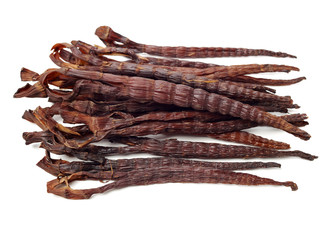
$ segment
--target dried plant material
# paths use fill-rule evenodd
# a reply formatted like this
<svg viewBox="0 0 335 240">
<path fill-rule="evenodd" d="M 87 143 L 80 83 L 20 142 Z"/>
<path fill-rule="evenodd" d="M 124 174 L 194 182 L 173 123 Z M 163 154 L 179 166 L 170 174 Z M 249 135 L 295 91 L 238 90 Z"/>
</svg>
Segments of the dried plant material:
<svg viewBox="0 0 335 240">
<path fill-rule="evenodd" d="M 51 68 L 40 74 L 25 68 L 21 69 L 21 81 L 32 82 L 17 90 L 13 97 L 47 98 L 52 106 L 44 108 L 24 111 L 23 118 L 39 126 L 42 131 L 22 133 L 26 144 L 38 143 L 46 151 L 46 155 L 37 165 L 57 178 L 47 183 L 47 191 L 56 195 L 71 199 L 88 199 L 94 194 L 132 186 L 165 183 L 214 183 L 248 185 L 273 185 L 290 187 L 297 191 L 297 185 L 290 181 L 281 182 L 238 171 L 266 168 L 279 168 L 280 164 L 272 162 L 216 162 L 207 159 L 237 159 L 299 157 L 303 159 L 314 160 L 316 156 L 297 150 L 289 150 L 290 144 L 266 138 L 248 132 L 249 128 L 268 126 L 285 131 L 304 140 L 309 140 L 310 134 L 300 128 L 308 124 L 306 114 L 288 114 L 279 116 L 271 112 L 289 113 L 290 109 L 300 108 L 290 96 L 279 96 L 271 86 L 285 86 L 301 82 L 305 77 L 287 80 L 262 78 L 248 75 L 269 72 L 282 72 L 299 71 L 297 67 L 287 65 L 257 64 L 224 66 L 196 61 L 187 61 L 180 58 L 227 57 L 247 56 L 296 57 L 289 54 L 260 49 L 230 48 L 169 47 L 148 45 L 137 43 L 115 32 L 111 28 L 103 26 L 97 29 L 96 34 L 105 43 L 107 47 L 98 46 L 75 40 L 70 43 L 58 43 L 53 46 L 50 58 L 59 68 Z M 173 137 L 180 134 L 191 136 L 203 136 L 218 140 L 228 141 L 245 145 L 230 145 L 219 143 L 192 141 L 181 141 Z M 71 188 L 71 182 L 85 180 L 114 181 L 97 188 L 77 190 Z M 109 156 L 128 155 L 126 154 L 147 153 L 162 157 L 109 160 Z M 70 162 L 60 159 L 51 159 L 50 153 L 74 157 L 79 160 Z M 121 62 L 109 57 L 122 55 L 126 60 Z M 145 53 L 163 57 L 145 56 L 141 53 Z M 100 145 L 101 141 L 108 142 L 107 146 Z M 164 138 L 155 138 L 159 134 L 163 134 Z M 206 160 L 191 160 L 187 158 L 206 159 Z"/>
<path fill-rule="evenodd" d="M 106 26 L 102 26 L 97 28 L 95 34 L 108 46 L 118 46 L 133 49 L 138 52 L 144 52 L 153 55 L 155 55 L 176 58 L 201 58 L 226 57 L 249 56 L 257 56 L 261 55 L 265 56 L 282 57 L 287 57 L 296 58 L 295 56 L 288 54 L 280 52 L 276 52 L 260 49 L 231 48 L 224 48 L 216 47 L 212 48 L 204 47 L 201 48 L 197 47 L 169 47 L 157 46 L 142 44 L 137 43 L 113 31 L 110 27 Z"/>
</svg>

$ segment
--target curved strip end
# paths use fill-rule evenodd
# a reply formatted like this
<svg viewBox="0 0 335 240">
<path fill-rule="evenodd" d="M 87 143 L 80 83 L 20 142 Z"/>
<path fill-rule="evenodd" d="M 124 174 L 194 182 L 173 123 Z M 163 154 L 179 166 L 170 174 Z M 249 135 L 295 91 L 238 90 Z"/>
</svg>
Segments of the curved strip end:
<svg viewBox="0 0 335 240">
<path fill-rule="evenodd" d="M 291 190 L 294 191 L 298 190 L 298 188 L 297 184 L 291 181 L 287 181 L 289 182 L 284 182 L 284 186 L 291 187 Z"/>
<path fill-rule="evenodd" d="M 46 92 L 44 88 L 40 83 L 41 82 L 37 82 L 33 85 L 31 85 L 28 83 L 23 87 L 19 88 L 16 92 L 13 97 L 16 98 L 28 97 L 33 98 L 38 97 L 42 98 L 47 97 L 47 96 Z"/>
<path fill-rule="evenodd" d="M 69 199 L 73 199 L 77 200 L 82 199 L 88 199 L 90 198 L 92 194 L 88 194 L 83 190 L 76 190 L 71 188 L 64 182 L 57 178 L 57 179 L 52 180 L 47 183 L 47 191 L 48 193 L 52 193 L 59 196 Z"/>
<path fill-rule="evenodd" d="M 37 80 L 39 76 L 39 74 L 35 72 L 23 67 L 22 69 L 21 67 L 20 75 L 21 81 L 37 81 Z"/>
<path fill-rule="evenodd" d="M 95 36 L 96 35 L 100 38 L 104 40 L 107 40 L 109 35 L 109 33 L 113 30 L 110 27 L 106 26 L 101 26 L 97 28 L 95 32 Z"/>
</svg>

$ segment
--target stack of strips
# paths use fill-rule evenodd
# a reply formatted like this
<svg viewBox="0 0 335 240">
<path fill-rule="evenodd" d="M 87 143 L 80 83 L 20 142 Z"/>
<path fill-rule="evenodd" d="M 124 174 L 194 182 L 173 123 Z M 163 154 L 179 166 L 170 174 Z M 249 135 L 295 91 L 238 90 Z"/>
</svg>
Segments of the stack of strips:
<svg viewBox="0 0 335 240">
<path fill-rule="evenodd" d="M 269 126 L 286 132 L 307 141 L 311 136 L 300 128 L 308 124 L 306 114 L 288 114 L 289 109 L 300 107 L 288 96 L 277 96 L 272 86 L 281 86 L 294 84 L 303 81 L 304 77 L 287 80 L 278 80 L 252 77 L 248 74 L 299 71 L 297 67 L 282 65 L 260 64 L 224 66 L 199 62 L 181 60 L 185 58 L 202 58 L 250 56 L 295 57 L 286 53 L 257 49 L 206 47 L 165 47 L 148 45 L 137 43 L 115 32 L 109 27 L 103 26 L 96 29 L 96 34 L 107 47 L 93 46 L 81 41 L 55 44 L 50 58 L 59 68 L 48 69 L 42 75 L 25 68 L 21 70 L 21 80 L 34 82 L 21 88 L 15 93 L 14 97 L 47 98 L 53 106 L 44 108 L 40 107 L 25 112 L 22 118 L 38 125 L 42 131 L 23 133 L 26 144 L 37 143 L 46 150 L 46 155 L 37 165 L 57 178 L 47 183 L 48 192 L 70 199 L 88 199 L 94 194 L 130 186 L 163 183 L 219 183 L 249 185 L 278 185 L 291 187 L 292 190 L 297 190 L 297 186 L 293 181 L 280 182 L 235 170 L 281 167 L 279 163 L 272 162 L 246 162 L 247 158 L 272 158 L 292 156 L 312 160 L 317 157 L 297 150 L 289 152 L 290 144 L 268 139 L 248 132 L 247 129 L 262 126 Z M 203 136 L 238 143 L 233 145 L 203 142 L 180 141 L 172 137 L 180 134 L 192 136 Z M 80 190 L 71 188 L 69 184 L 78 180 L 112 181 L 100 187 Z M 107 156 L 131 154 L 135 153 L 149 153 L 161 157 L 109 160 Z M 77 161 L 68 161 L 51 158 L 50 153 L 77 157 Z M 191 160 L 187 158 L 204 159 L 244 159 L 239 162 L 226 162 Z M 109 56 L 124 56 L 126 61 L 118 61 Z M 101 146 L 100 141 L 111 142 L 110 146 Z M 65 125 L 54 119 L 59 115 Z M 279 116 L 272 112 L 287 113 Z M 166 138 L 155 138 L 157 134 Z M 114 143 L 123 144 L 116 147 Z"/>
</svg>

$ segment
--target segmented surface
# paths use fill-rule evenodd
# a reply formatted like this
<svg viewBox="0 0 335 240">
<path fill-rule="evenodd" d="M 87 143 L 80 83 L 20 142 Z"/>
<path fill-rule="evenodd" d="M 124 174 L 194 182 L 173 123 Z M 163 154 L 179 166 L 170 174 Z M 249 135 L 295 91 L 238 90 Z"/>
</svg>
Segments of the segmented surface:
<svg viewBox="0 0 335 240">
<path fill-rule="evenodd" d="M 110 46 L 116 45 L 120 46 L 124 46 L 135 49 L 140 52 L 144 52 L 153 55 L 168 57 L 184 58 L 188 58 L 227 57 L 250 56 L 257 56 L 261 55 L 263 56 L 284 57 L 288 57 L 295 58 L 295 56 L 286 53 L 269 51 L 270 50 L 258 49 L 232 48 L 210 47 L 186 47 L 182 46 L 176 47 L 159 46 L 142 44 L 137 43 L 125 37 L 120 34 L 115 32 L 109 27 L 105 26 L 101 26 L 96 30 L 95 34 L 106 44 Z M 118 42 L 123 43 L 118 45 Z"/>
</svg>

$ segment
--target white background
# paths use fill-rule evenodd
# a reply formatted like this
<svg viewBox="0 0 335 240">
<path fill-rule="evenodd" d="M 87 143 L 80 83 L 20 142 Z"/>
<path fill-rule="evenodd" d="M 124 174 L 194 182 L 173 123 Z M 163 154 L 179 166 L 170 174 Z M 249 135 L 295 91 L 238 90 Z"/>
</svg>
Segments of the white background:
<svg viewBox="0 0 335 240">
<path fill-rule="evenodd" d="M 1 117 L 1 212 L 0 239 L 103 239 L 254 239 L 334 239 L 334 157 L 333 153 L 334 87 L 334 8 L 329 1 L 165 1 L 7 1 L 1 4 Z M 301 69 L 300 73 L 272 74 L 272 78 L 292 78 L 305 75 L 308 79 L 294 86 L 276 88 L 279 95 L 291 95 L 297 104 L 303 106 L 297 112 L 306 112 L 309 116 L 310 125 L 304 128 L 312 135 L 311 140 L 306 142 L 293 137 L 285 132 L 264 128 L 256 130 L 257 134 L 290 143 L 293 149 L 299 149 L 318 155 L 319 159 L 311 162 L 295 158 L 278 160 L 282 165 L 281 169 L 252 171 L 257 175 L 285 181 L 290 180 L 297 182 L 300 190 L 293 192 L 284 187 L 246 187 L 227 185 L 191 184 L 170 184 L 128 188 L 95 196 L 89 200 L 66 200 L 46 192 L 46 182 L 54 178 L 34 165 L 43 157 L 44 151 L 36 146 L 26 146 L 21 136 L 23 131 L 37 131 L 37 127 L 21 119 L 24 110 L 48 105 L 45 99 L 12 99 L 14 92 L 24 84 L 20 82 L 19 73 L 22 66 L 41 73 L 48 68 L 56 66 L 48 59 L 51 46 L 58 42 L 68 42 L 79 39 L 89 43 L 102 45 L 94 34 L 96 27 L 107 24 L 116 31 L 138 42 L 163 45 L 220 46 L 254 48 L 262 48 L 291 53 L 297 55 L 299 59 L 278 59 L 266 57 L 219 59 L 211 62 L 222 64 L 271 63 L 293 65 Z"/>
</svg>

